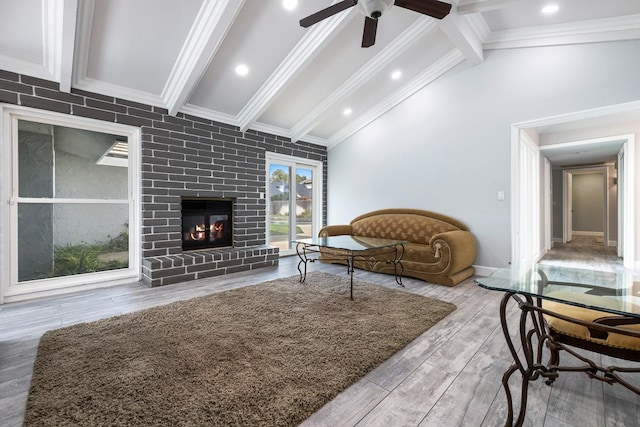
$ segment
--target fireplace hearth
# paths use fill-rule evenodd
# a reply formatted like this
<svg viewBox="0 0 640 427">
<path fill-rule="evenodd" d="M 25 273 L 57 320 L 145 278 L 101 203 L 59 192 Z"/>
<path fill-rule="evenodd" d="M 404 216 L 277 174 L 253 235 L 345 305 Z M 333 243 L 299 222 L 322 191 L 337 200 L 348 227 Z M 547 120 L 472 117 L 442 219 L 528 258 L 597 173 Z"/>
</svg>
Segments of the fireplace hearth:
<svg viewBox="0 0 640 427">
<path fill-rule="evenodd" d="M 182 198 L 182 247 L 183 251 L 229 247 L 233 247 L 233 199 L 189 198 Z"/>
</svg>

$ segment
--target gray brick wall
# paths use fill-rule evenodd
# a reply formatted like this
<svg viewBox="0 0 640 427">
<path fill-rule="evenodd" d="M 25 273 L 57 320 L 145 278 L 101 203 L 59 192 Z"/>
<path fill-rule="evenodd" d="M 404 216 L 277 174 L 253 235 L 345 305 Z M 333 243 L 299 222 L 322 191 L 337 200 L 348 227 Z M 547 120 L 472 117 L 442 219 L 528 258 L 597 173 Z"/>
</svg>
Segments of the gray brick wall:
<svg viewBox="0 0 640 427">
<path fill-rule="evenodd" d="M 21 105 L 51 111 L 140 127 L 142 133 L 141 180 L 142 216 L 141 243 L 143 279 L 152 286 L 159 285 L 277 264 L 278 250 L 266 246 L 266 200 L 258 198 L 266 190 L 265 152 L 271 152 L 324 162 L 323 223 L 326 223 L 326 170 L 327 152 L 326 147 L 303 142 L 292 143 L 288 138 L 251 130 L 243 133 L 235 126 L 180 113 L 176 117 L 168 115 L 167 109 L 74 89 L 69 93 L 60 92 L 58 83 L 0 70 L 0 102 Z M 234 249 L 182 254 L 181 242 L 180 200 L 181 196 L 198 197 L 221 197 L 234 199 Z"/>
</svg>

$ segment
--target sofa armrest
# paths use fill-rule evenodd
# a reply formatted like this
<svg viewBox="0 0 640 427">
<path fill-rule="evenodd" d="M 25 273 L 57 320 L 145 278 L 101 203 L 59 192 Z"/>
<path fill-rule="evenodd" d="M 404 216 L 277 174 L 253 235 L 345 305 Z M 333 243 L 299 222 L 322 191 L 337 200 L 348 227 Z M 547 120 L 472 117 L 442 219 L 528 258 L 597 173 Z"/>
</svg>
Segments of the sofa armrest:
<svg viewBox="0 0 640 427">
<path fill-rule="evenodd" d="M 324 227 L 319 231 L 318 236 L 321 237 L 333 236 L 346 235 L 352 235 L 352 225 L 330 225 Z"/>
<path fill-rule="evenodd" d="M 442 246 L 444 245 L 448 246 L 448 251 L 451 259 L 448 271 L 449 274 L 460 271 L 472 265 L 475 260 L 477 253 L 477 246 L 475 237 L 470 232 L 461 230 L 455 230 L 433 235 L 430 241 L 430 245 L 433 249 L 436 255 L 444 249 Z"/>
</svg>

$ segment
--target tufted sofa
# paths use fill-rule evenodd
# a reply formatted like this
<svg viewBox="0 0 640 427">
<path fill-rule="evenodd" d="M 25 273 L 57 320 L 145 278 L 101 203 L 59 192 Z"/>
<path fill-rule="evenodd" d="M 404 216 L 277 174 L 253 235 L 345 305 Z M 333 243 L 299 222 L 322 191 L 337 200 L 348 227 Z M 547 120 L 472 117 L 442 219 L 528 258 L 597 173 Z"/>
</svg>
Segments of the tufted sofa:
<svg viewBox="0 0 640 427">
<path fill-rule="evenodd" d="M 449 286 L 453 286 L 472 276 L 476 272 L 472 266 L 476 256 L 476 240 L 464 224 L 447 216 L 428 211 L 415 209 L 383 209 L 361 215 L 352 220 L 349 225 L 331 225 L 323 227 L 319 233 L 320 237 L 343 235 L 350 235 L 356 237 L 374 237 L 407 241 L 402 261 L 403 275 L 420 279 L 430 282 Z M 394 265 L 386 261 L 393 255 L 373 253 L 354 261 L 354 266 L 361 269 L 390 274 L 394 274 Z M 324 262 L 345 263 L 332 255 L 332 250 L 326 249 L 320 254 L 320 260 Z"/>
</svg>

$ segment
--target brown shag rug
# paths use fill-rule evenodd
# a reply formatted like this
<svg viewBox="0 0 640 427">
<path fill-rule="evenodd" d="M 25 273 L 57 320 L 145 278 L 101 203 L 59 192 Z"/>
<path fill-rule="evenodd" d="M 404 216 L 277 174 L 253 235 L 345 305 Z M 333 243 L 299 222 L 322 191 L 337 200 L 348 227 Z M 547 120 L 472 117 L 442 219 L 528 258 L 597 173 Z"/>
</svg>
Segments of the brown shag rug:
<svg viewBox="0 0 640 427">
<path fill-rule="evenodd" d="M 407 292 L 359 282 L 354 285 L 354 301 L 349 300 L 349 279 L 320 272 L 312 272 L 304 285 L 294 276 L 161 306 L 134 313 L 50 331 L 43 335 L 35 362 L 24 426 L 212 426 L 217 425 L 278 426 L 297 425 L 337 395 L 454 310 L 454 305 Z"/>
</svg>

